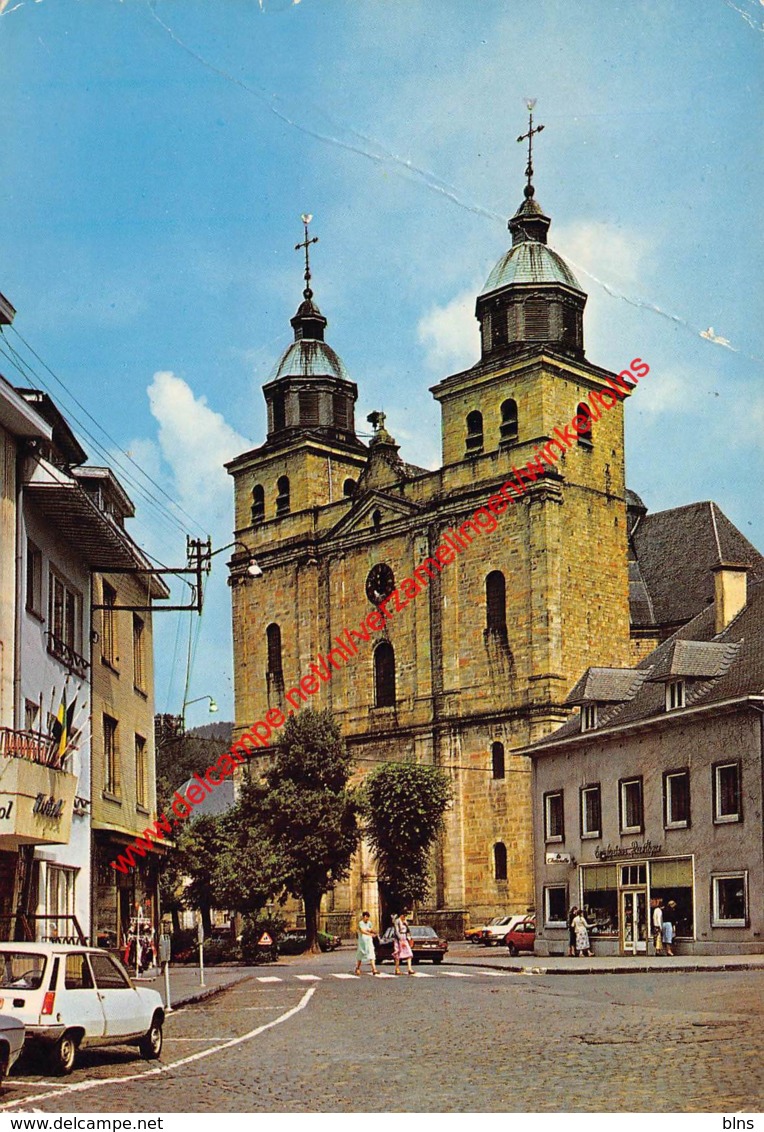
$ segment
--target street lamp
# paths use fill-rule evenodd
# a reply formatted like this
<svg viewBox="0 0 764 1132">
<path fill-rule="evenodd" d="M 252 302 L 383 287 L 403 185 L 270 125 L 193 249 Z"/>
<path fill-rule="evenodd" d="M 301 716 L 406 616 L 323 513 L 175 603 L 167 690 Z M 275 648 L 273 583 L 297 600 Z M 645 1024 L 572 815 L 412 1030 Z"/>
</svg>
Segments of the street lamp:
<svg viewBox="0 0 764 1132">
<path fill-rule="evenodd" d="M 206 562 L 212 557 L 226 550 L 230 549 L 234 546 L 245 551 L 248 556 L 247 573 L 253 577 L 260 577 L 264 573 L 257 563 L 249 548 L 242 541 L 236 540 L 235 541 L 213 551 L 209 550 L 205 556 Z"/>
<path fill-rule="evenodd" d="M 185 712 L 187 707 L 195 703 L 205 700 L 209 700 L 209 710 L 210 714 L 216 713 L 219 709 L 217 703 L 211 695 L 204 695 L 190 700 L 184 700 L 181 712 L 181 727 L 182 733 L 185 733 Z"/>
</svg>

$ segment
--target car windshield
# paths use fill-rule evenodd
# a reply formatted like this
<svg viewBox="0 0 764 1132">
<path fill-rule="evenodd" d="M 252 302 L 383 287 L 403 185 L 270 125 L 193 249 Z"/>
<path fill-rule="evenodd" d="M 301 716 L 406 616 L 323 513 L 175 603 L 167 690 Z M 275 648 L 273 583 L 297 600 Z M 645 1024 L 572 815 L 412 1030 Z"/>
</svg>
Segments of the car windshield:
<svg viewBox="0 0 764 1132">
<path fill-rule="evenodd" d="M 411 929 L 412 937 L 420 939 L 438 939 L 437 934 L 433 928 L 429 926 L 412 926 Z"/>
<path fill-rule="evenodd" d="M 8 950 L 1 950 L 0 955 L 0 989 L 38 990 L 42 982 L 45 968 L 45 956 L 41 954 Z"/>
</svg>

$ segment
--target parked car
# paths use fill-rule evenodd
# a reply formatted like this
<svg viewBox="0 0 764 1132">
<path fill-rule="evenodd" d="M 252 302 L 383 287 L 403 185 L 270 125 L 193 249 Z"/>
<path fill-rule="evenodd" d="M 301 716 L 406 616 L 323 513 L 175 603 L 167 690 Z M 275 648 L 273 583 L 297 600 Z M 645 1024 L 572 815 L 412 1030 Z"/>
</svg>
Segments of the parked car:
<svg viewBox="0 0 764 1132">
<path fill-rule="evenodd" d="M 504 942 L 508 949 L 511 956 L 517 956 L 520 951 L 534 951 L 536 925 L 534 918 L 529 917 L 516 924 L 505 936 Z"/>
<path fill-rule="evenodd" d="M 413 961 L 416 965 L 423 960 L 429 960 L 439 965 L 448 949 L 448 942 L 443 938 L 439 937 L 434 928 L 424 925 L 410 925 Z M 381 964 L 386 959 L 392 959 L 393 955 L 394 933 L 393 927 L 389 927 L 381 937 L 375 937 L 374 942 L 376 961 Z"/>
<path fill-rule="evenodd" d="M 487 928 L 498 923 L 501 917 L 496 916 L 486 923 L 479 926 L 466 929 L 464 933 L 464 937 L 466 941 L 476 944 L 482 943 L 482 933 Z"/>
<path fill-rule="evenodd" d="M 508 932 L 518 923 L 526 918 L 526 915 L 520 915 L 516 914 L 503 916 L 494 923 L 486 926 L 481 933 L 481 942 L 486 946 L 495 946 L 503 942 Z"/>
<path fill-rule="evenodd" d="M 0 1089 L 4 1079 L 21 1053 L 25 1038 L 25 1026 L 20 1020 L 12 1016 L 0 1014 Z"/>
<path fill-rule="evenodd" d="M 305 951 L 307 946 L 307 938 L 305 930 L 299 929 L 286 932 L 277 943 L 280 954 L 299 954 Z M 333 934 L 320 931 L 316 935 L 321 952 L 332 951 L 341 945 L 341 938 Z"/>
<path fill-rule="evenodd" d="M 155 991 L 134 985 L 122 964 L 106 951 L 93 947 L 54 943 L 0 943 L 0 1009 L 25 1025 L 27 1042 L 45 1049 L 53 1072 L 66 1075 L 72 1071 L 79 1047 L 124 1044 L 138 1045 L 143 1058 L 158 1059 L 162 1049 L 162 1030 L 165 1014 L 160 995 Z"/>
</svg>

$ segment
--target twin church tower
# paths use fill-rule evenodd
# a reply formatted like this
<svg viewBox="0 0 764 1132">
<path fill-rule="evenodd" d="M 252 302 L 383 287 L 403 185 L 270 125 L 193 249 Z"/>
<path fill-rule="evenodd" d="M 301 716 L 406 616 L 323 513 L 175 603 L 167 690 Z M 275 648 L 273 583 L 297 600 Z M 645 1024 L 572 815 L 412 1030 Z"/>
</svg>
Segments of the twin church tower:
<svg viewBox="0 0 764 1132">
<path fill-rule="evenodd" d="M 284 695 L 348 625 L 359 624 L 384 597 L 511 477 L 512 467 L 525 465 L 613 375 L 585 357 L 583 323 L 586 296 L 568 264 L 546 243 L 551 222 L 534 196 L 530 147 L 535 131 L 531 118 L 525 198 L 509 222 L 512 244 L 493 269 L 475 305 L 481 332 L 481 358 L 467 370 L 447 376 L 431 389 L 442 410 L 442 466 L 433 472 L 405 462 L 380 413 L 371 416 L 376 431 L 367 446 L 355 434 L 356 385 L 325 338 L 327 321 L 314 301 L 309 267 L 309 217 L 305 217 L 305 291 L 291 323 L 295 336 L 263 388 L 269 420 L 266 441 L 227 464 L 235 489 L 235 537 L 251 549 L 264 573 L 253 580 L 235 558 L 231 570 L 237 732 L 284 703 Z M 509 508 L 496 531 L 479 539 L 311 698 L 311 706 L 331 708 L 362 774 L 381 761 L 414 761 L 442 766 L 452 779 L 454 799 L 434 861 L 429 923 L 457 928 L 460 912 L 477 918 L 503 911 L 523 911 L 533 903 L 530 761 L 512 752 L 557 727 L 569 714 L 562 702 L 588 664 L 623 666 L 634 660 L 630 640 L 623 407 L 620 400 Z M 348 878 L 326 901 L 322 911 L 337 931 L 362 909 L 384 912 L 372 855 L 363 847 Z"/>
</svg>

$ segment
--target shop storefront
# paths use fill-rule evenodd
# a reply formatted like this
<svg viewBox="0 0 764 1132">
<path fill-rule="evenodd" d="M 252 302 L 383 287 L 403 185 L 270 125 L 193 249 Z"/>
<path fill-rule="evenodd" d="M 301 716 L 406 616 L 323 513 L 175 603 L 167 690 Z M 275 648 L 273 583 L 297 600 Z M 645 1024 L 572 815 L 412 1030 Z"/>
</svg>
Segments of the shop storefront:
<svg viewBox="0 0 764 1132">
<path fill-rule="evenodd" d="M 618 860 L 578 866 L 578 901 L 592 927 L 591 936 L 596 954 L 646 954 L 651 951 L 651 901 L 662 897 L 665 907 L 671 899 L 676 903 L 675 931 L 678 943 L 695 939 L 694 863 L 692 856 L 677 858 L 654 857 L 624 861 L 621 855 Z M 608 850 L 599 850 L 604 857 Z"/>
</svg>

